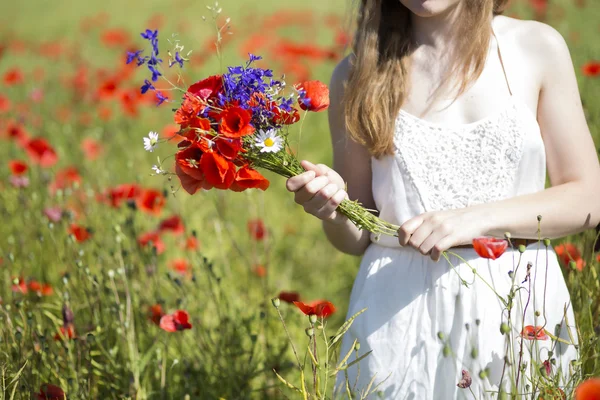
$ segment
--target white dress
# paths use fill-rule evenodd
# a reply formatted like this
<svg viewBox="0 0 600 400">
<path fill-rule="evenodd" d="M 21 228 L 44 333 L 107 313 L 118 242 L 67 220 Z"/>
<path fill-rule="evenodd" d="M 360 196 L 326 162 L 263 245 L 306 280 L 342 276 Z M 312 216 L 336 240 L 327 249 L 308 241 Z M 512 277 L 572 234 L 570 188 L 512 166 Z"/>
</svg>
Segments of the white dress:
<svg viewBox="0 0 600 400">
<path fill-rule="evenodd" d="M 454 256 L 449 257 L 456 271 L 443 258 L 437 263 L 410 247 L 400 247 L 396 238 L 372 235 L 353 287 L 349 303 L 348 318 L 362 309 L 367 308 L 354 322 L 342 341 L 341 356 L 345 355 L 356 338 L 360 344 L 359 355 L 373 350 L 369 356 L 348 369 L 348 382 L 359 394 L 375 375 L 373 387 L 384 380 L 377 390 L 382 393 L 367 398 L 422 400 L 474 399 L 468 390 L 457 387 L 463 368 L 473 376 L 471 388 L 478 399 L 498 398 L 485 390 L 498 390 L 506 353 L 506 341 L 500 330 L 501 323 L 508 320 L 501 302 L 486 284 L 473 276 L 472 267 L 506 299 L 513 281 L 508 272 L 514 271 L 519 259 L 519 251 L 509 249 L 497 260 L 482 259 L 472 248 L 451 249 L 469 262 L 469 266 Z M 474 123 L 456 126 L 431 123 L 401 111 L 397 119 L 394 140 L 396 150 L 394 155 L 372 160 L 372 186 L 374 198 L 382 219 L 399 225 L 411 218 L 428 211 L 460 208 L 544 190 L 547 159 L 538 123 L 527 105 L 511 94 L 509 103 L 496 113 Z M 531 277 L 532 290 L 524 325 L 522 311 L 527 301 L 527 290 L 519 290 L 512 313 L 513 328 L 510 334 L 516 347 L 523 325 L 543 326 L 546 315 L 545 327 L 551 334 L 560 331 L 560 337 L 570 342 L 567 325 L 576 344 L 575 321 L 567 288 L 554 250 L 536 242 L 528 246 L 516 271 L 515 283 L 528 289 L 529 282 L 521 283 L 525 278 L 527 261 L 532 261 Z M 548 349 L 555 344 L 551 376 L 561 367 L 563 376 L 569 376 L 569 362 L 579 356 L 575 346 L 544 340 L 524 340 L 523 361 L 529 362 L 531 351 L 539 364 L 548 359 Z M 345 376 L 340 372 L 335 386 L 342 386 Z M 503 381 L 506 386 L 510 373 L 507 369 Z M 458 274 L 471 285 L 464 287 Z M 488 377 L 480 378 L 480 371 L 486 371 Z M 528 382 L 522 373 L 519 381 Z M 513 351 L 518 360 L 518 348 Z"/>
</svg>

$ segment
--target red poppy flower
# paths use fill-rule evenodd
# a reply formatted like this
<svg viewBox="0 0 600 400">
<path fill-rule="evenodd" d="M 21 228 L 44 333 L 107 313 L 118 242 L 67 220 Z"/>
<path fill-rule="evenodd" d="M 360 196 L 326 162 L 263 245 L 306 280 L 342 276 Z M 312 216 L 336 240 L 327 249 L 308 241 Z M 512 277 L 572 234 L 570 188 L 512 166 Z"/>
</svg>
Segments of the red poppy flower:
<svg viewBox="0 0 600 400">
<path fill-rule="evenodd" d="M 190 329 L 193 327 L 189 321 L 189 314 L 185 311 L 181 310 L 177 310 L 172 314 L 165 315 L 161 318 L 160 323 L 160 328 L 168 332 L 182 331 L 183 330 Z"/>
<path fill-rule="evenodd" d="M 263 221 L 259 219 L 255 219 L 257 220 L 252 220 L 248 221 L 247 226 L 251 238 L 257 241 L 262 241 L 266 236 L 266 230 Z"/>
<path fill-rule="evenodd" d="M 20 69 L 19 69 L 15 67 L 8 70 L 4 75 L 3 80 L 5 85 L 10 86 L 19 84 L 24 82 L 24 78 L 23 74 Z"/>
<path fill-rule="evenodd" d="M 54 340 L 57 341 L 61 341 L 64 339 L 72 339 L 76 336 L 74 326 L 71 324 L 67 324 L 66 326 L 62 326 L 59 328 L 59 332 L 55 333 Z"/>
<path fill-rule="evenodd" d="M 278 296 L 280 300 L 291 304 L 295 302 L 299 302 L 300 301 L 300 297 L 299 293 L 295 292 L 293 292 L 281 291 Z"/>
<path fill-rule="evenodd" d="M 49 189 L 51 193 L 55 193 L 58 190 L 62 190 L 81 184 L 82 178 L 79 174 L 77 168 L 73 166 L 64 168 L 56 173 L 54 181 L 49 185 Z"/>
<path fill-rule="evenodd" d="M 16 176 L 22 175 L 23 174 L 27 172 L 28 168 L 28 166 L 24 161 L 20 160 L 12 160 L 10 161 L 9 162 L 9 168 L 11 169 L 11 173 Z"/>
<path fill-rule="evenodd" d="M 216 148 L 219 153 L 224 157 L 229 160 L 233 161 L 237 158 L 240 151 L 242 151 L 242 143 L 240 139 L 219 138 L 215 142 Z"/>
<path fill-rule="evenodd" d="M 183 248 L 186 250 L 197 250 L 199 247 L 199 242 L 197 238 L 193 236 L 189 236 L 185 241 L 184 245 L 183 243 Z"/>
<path fill-rule="evenodd" d="M 174 119 L 175 123 L 185 127 L 189 124 L 195 119 L 200 112 L 204 110 L 205 106 L 200 99 L 194 96 L 187 94 L 184 95 L 184 99 L 180 108 L 175 112 Z"/>
<path fill-rule="evenodd" d="M 544 329 L 541 327 L 528 325 L 527 327 L 526 325 L 521 333 L 521 337 L 531 340 L 546 340 L 549 338 Z"/>
<path fill-rule="evenodd" d="M 278 107 L 273 107 L 271 111 L 274 113 L 273 120 L 273 124 L 290 125 L 295 123 L 300 120 L 300 115 L 298 111 L 294 108 L 289 112 L 282 110 Z"/>
<path fill-rule="evenodd" d="M 35 293 L 39 296 L 48 296 L 53 294 L 53 289 L 51 285 L 46 283 L 41 283 L 35 280 L 31 280 L 30 282 L 29 280 L 28 286 L 29 290 Z"/>
<path fill-rule="evenodd" d="M 223 85 L 222 79 L 221 75 L 214 75 L 195 83 L 188 88 L 187 92 L 205 101 L 209 99 L 216 98 L 218 93 L 222 91 Z"/>
<path fill-rule="evenodd" d="M 9 122 L 6 127 L 6 129 L 1 136 L 10 139 L 16 140 L 19 144 L 26 145 L 28 141 L 28 135 L 26 131 L 23 126 L 18 123 L 14 122 Z"/>
<path fill-rule="evenodd" d="M 160 191 L 152 189 L 144 189 L 138 197 L 136 201 L 137 206 L 140 210 L 149 214 L 155 215 L 159 215 L 161 213 L 162 209 L 166 202 L 166 199 Z"/>
<path fill-rule="evenodd" d="M 554 247 L 555 252 L 557 256 L 565 267 L 568 266 L 570 261 L 572 260 L 576 262 L 576 268 L 580 271 L 582 271 L 585 263 L 581 256 L 579 249 L 573 244 L 568 242 L 564 242 Z"/>
<path fill-rule="evenodd" d="M 148 317 L 154 324 L 159 325 L 160 323 L 161 318 L 165 315 L 163 311 L 162 306 L 159 304 L 155 304 L 151 306 L 150 307 L 148 313 Z"/>
<path fill-rule="evenodd" d="M 125 201 L 132 200 L 136 199 L 142 191 L 142 189 L 138 185 L 134 184 L 121 184 L 114 188 L 107 189 L 103 195 L 99 196 L 98 200 L 110 204 L 112 207 L 117 208 Z"/>
<path fill-rule="evenodd" d="M 318 300 L 308 304 L 298 301 L 294 301 L 293 304 L 297 307 L 306 315 L 314 315 L 325 318 L 334 313 L 336 310 L 335 306 L 331 303 L 327 301 Z"/>
<path fill-rule="evenodd" d="M 239 138 L 248 135 L 255 133 L 255 128 L 250 124 L 252 116 L 250 111 L 237 106 L 231 106 L 233 107 L 226 108 L 220 115 L 219 133 L 228 138 Z"/>
<path fill-rule="evenodd" d="M 204 153 L 198 143 L 189 144 L 191 143 L 187 141 L 180 143 L 188 146 L 177 152 L 175 156 L 176 164 L 176 173 L 179 178 L 183 188 L 189 193 L 193 194 L 200 189 L 210 189 L 212 186 L 206 182 L 204 173 L 200 165 L 200 161 Z"/>
<path fill-rule="evenodd" d="M 504 239 L 500 239 L 491 237 L 478 237 L 473 239 L 473 246 L 478 255 L 482 257 L 494 260 L 501 256 L 504 253 L 508 246 L 508 242 Z"/>
<path fill-rule="evenodd" d="M 207 141 L 205 139 L 203 140 L 200 138 L 205 137 L 202 133 L 211 131 L 210 120 L 203 118 L 193 117 L 195 118 L 189 118 L 187 122 L 181 125 L 182 130 L 181 135 L 190 141 L 193 142 L 201 141 L 201 144 L 204 144 L 205 148 L 202 150 L 207 151 L 209 146 L 206 146 Z"/>
<path fill-rule="evenodd" d="M 42 138 L 35 138 L 26 142 L 25 146 L 25 150 L 28 155 L 33 162 L 43 167 L 51 167 L 59 160 L 55 151 L 51 146 L 46 139 Z"/>
<path fill-rule="evenodd" d="M 214 187 L 220 189 L 228 189 L 235 180 L 235 165 L 217 153 L 212 152 L 210 153 L 204 153 L 200 160 L 200 166 L 207 182 Z"/>
<path fill-rule="evenodd" d="M 255 265 L 252 270 L 255 275 L 262 278 L 263 277 L 265 277 L 267 273 L 267 270 L 265 266 L 258 264 L 260 265 Z"/>
<path fill-rule="evenodd" d="M 11 103 L 8 97 L 1 94 L 0 95 L 0 113 L 3 113 L 9 111 L 11 106 Z"/>
<path fill-rule="evenodd" d="M 75 224 L 71 224 L 69 229 L 69 233 L 73 235 L 75 238 L 77 242 L 84 242 L 88 240 L 91 236 L 91 232 L 86 228 Z"/>
<path fill-rule="evenodd" d="M 40 392 L 36 394 L 36 400 L 64 400 L 67 398 L 65 392 L 58 386 L 51 384 L 46 384 L 41 385 Z"/>
<path fill-rule="evenodd" d="M 116 28 L 110 29 L 105 30 L 101 36 L 101 40 L 104 45 L 108 47 L 116 47 L 123 46 L 128 44 L 130 40 L 130 36 L 128 32 L 122 29 Z"/>
<path fill-rule="evenodd" d="M 81 148 L 87 159 L 92 161 L 97 159 L 103 151 L 103 147 L 102 144 L 94 139 L 88 137 L 83 139 L 81 143 Z"/>
<path fill-rule="evenodd" d="M 190 273 L 191 271 L 191 266 L 187 260 L 179 258 L 180 259 L 175 259 L 171 261 L 170 265 L 171 269 L 172 269 L 182 275 L 186 275 Z"/>
<path fill-rule="evenodd" d="M 183 222 L 179 216 L 175 215 L 171 217 L 164 220 L 160 222 L 158 229 L 161 232 L 165 232 L 167 231 L 177 235 L 183 234 L 185 230 Z"/>
<path fill-rule="evenodd" d="M 600 400 L 600 378 L 594 377 L 595 378 L 590 378 L 584 381 L 578 385 L 575 391 L 575 400 Z"/>
<path fill-rule="evenodd" d="M 324 83 L 314 80 L 316 81 L 308 81 L 295 85 L 297 90 L 302 90 L 305 92 L 304 101 L 299 99 L 299 104 L 302 109 L 305 110 L 316 112 L 322 111 L 327 109 L 329 105 L 329 89 Z"/>
<path fill-rule="evenodd" d="M 260 189 L 264 191 L 268 188 L 270 184 L 268 180 L 257 171 L 247 166 L 243 166 L 236 172 L 235 180 L 230 189 L 234 191 L 239 192 L 243 191 L 247 189 L 256 188 Z"/>
<path fill-rule="evenodd" d="M 143 247 L 148 246 L 151 242 L 156 249 L 157 254 L 161 254 L 167 249 L 158 231 L 152 231 L 142 234 L 138 239 L 138 244 Z"/>
<path fill-rule="evenodd" d="M 28 291 L 28 287 L 23 277 L 14 277 L 12 278 L 13 284 L 12 282 L 11 288 L 12 292 L 26 294 Z"/>
</svg>

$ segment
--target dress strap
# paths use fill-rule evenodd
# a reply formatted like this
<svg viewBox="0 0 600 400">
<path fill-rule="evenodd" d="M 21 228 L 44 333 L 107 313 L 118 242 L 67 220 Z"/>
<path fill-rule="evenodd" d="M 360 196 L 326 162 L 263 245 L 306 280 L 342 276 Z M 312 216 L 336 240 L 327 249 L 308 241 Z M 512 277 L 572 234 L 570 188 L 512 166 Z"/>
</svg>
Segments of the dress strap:
<svg viewBox="0 0 600 400">
<path fill-rule="evenodd" d="M 513 94 L 510 85 L 505 67 L 503 61 L 501 52 L 500 45 L 498 38 L 492 28 L 492 34 L 494 37 L 496 41 L 497 46 L 497 50 L 499 59 L 503 72 L 508 89 L 509 92 L 512 97 Z"/>
</svg>

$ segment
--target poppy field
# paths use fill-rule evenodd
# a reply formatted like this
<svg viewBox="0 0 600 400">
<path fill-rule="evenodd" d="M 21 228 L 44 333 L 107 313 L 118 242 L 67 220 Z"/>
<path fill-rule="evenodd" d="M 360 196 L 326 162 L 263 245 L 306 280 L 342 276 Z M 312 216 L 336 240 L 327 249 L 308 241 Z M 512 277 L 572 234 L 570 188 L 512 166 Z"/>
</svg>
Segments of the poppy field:
<svg viewBox="0 0 600 400">
<path fill-rule="evenodd" d="M 327 242 L 319 221 L 297 206 L 278 170 L 253 169 L 227 156 L 251 127 L 240 109 L 218 119 L 208 111 L 200 121 L 194 104 L 183 104 L 180 90 L 206 78 L 226 73 L 229 66 L 247 65 L 249 57 L 259 71 L 271 69 L 275 80 L 283 76 L 288 90 L 299 93 L 272 106 L 270 117 L 278 126 L 291 125 L 285 143 L 268 131 L 258 134 L 255 144 L 266 155 L 283 145 L 296 158 L 332 165 L 324 90 L 320 102 L 306 102 L 306 93 L 315 93 L 314 80 L 327 84 L 335 65 L 347 54 L 352 24 L 352 2 L 344 0 L 291 2 L 226 0 L 221 1 L 151 0 L 46 3 L 40 0 L 0 4 L 0 305 L 0 399 L 231 399 L 333 398 L 334 373 L 343 373 L 346 364 L 339 353 L 340 338 L 346 330 L 346 308 L 360 259 L 339 253 Z M 600 399 L 600 339 L 600 245 L 593 230 L 549 243 L 560 258 L 576 314 L 581 357 L 571 387 L 558 389 L 551 360 L 540 366 L 540 381 L 528 399 Z M 569 44 L 589 127 L 600 150 L 600 4 L 593 0 L 514 0 L 506 15 L 543 21 L 557 28 Z M 217 121 L 228 142 L 207 140 L 208 147 L 197 147 L 198 157 L 181 143 L 194 142 L 184 129 L 203 129 L 202 121 Z M 527 340 L 552 340 L 544 333 L 532 327 L 520 335 Z M 196 97 L 211 97 L 218 80 L 197 89 Z M 219 158 L 207 159 L 212 145 L 219 147 Z M 470 377 L 456 384 L 468 391 Z M 367 357 L 357 347 L 352 359 Z M 262 104 L 263 99 L 247 98 L 246 103 Z M 153 67 L 159 58 L 163 64 L 160 72 Z"/>
</svg>

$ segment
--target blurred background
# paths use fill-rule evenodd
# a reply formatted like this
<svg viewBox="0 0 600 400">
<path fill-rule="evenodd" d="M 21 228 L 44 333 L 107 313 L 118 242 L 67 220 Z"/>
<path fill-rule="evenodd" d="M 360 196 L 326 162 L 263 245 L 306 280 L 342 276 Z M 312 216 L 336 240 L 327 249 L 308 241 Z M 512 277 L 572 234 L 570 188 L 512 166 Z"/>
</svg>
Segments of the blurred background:
<svg viewBox="0 0 600 400">
<path fill-rule="evenodd" d="M 349 295 L 360 259 L 339 253 L 326 241 L 318 220 L 304 213 L 285 189 L 285 179 L 266 173 L 272 185 L 266 192 L 251 191 L 236 193 L 213 190 L 191 196 L 179 188 L 177 177 L 151 176 L 158 157 L 169 167 L 177 144 L 166 143 L 153 153 L 144 152 L 142 138 L 153 130 L 166 140 L 177 132 L 169 102 L 157 106 L 152 94 L 141 95 L 140 90 L 148 71 L 125 64 L 126 53 L 147 45 L 140 35 L 145 29 L 159 29 L 159 46 L 166 51 L 169 38 L 193 51 L 179 78 L 174 68 L 164 75 L 184 87 L 207 76 L 223 72 L 226 66 L 244 64 L 249 52 L 263 57 L 260 65 L 284 76 L 288 84 L 315 79 L 328 83 L 335 64 L 345 55 L 357 2 L 345 0 L 274 1 L 228 0 L 213 2 L 194 0 L 143 0 L 65 1 L 26 0 L 0 3 L 0 240 L 0 368 L 15 381 L 3 388 L 25 398 L 51 382 L 79 398 L 183 398 L 277 398 L 280 394 L 272 369 L 290 371 L 291 348 L 270 299 L 282 291 L 291 292 L 306 301 L 325 299 L 335 304 L 337 311 L 327 320 L 333 332 L 344 321 Z M 593 0 L 514 0 L 506 14 L 516 18 L 541 20 L 557 28 L 569 44 L 590 128 L 597 145 L 600 133 L 600 40 L 600 2 Z M 598 291 L 577 283 L 595 278 L 593 235 L 589 233 L 562 240 L 572 246 L 563 261 L 578 312 L 589 335 L 594 335 Z M 331 150 L 326 113 L 308 114 L 297 149 L 300 157 L 331 165 Z M 168 333 L 157 326 L 161 316 L 181 308 L 190 314 L 193 329 Z M 306 322 L 294 305 L 280 307 L 295 341 L 306 343 Z M 216 47 L 216 27 L 225 26 L 219 52 Z M 158 86 L 172 100 L 178 100 L 166 84 Z M 591 372 L 600 370 L 591 358 L 586 367 Z M 575 270 L 568 268 L 571 258 L 577 262 Z M 584 307 L 583 298 L 594 300 Z"/>
</svg>

